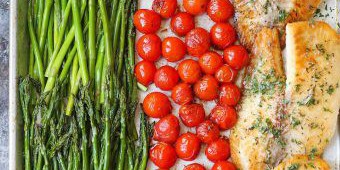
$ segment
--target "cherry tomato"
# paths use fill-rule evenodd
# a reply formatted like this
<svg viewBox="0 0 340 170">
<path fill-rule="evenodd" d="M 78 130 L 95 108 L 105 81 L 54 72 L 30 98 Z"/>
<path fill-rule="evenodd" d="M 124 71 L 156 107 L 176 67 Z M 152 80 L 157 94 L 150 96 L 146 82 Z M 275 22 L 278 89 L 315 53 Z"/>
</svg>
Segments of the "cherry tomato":
<svg viewBox="0 0 340 170">
<path fill-rule="evenodd" d="M 200 164 L 196 163 L 192 163 L 192 164 L 185 166 L 183 170 L 206 170 L 205 167 Z"/>
<path fill-rule="evenodd" d="M 154 11 L 164 18 L 169 18 L 174 15 L 175 11 L 176 13 L 177 5 L 177 0 L 154 0 L 152 6 L 153 11 Z"/>
<path fill-rule="evenodd" d="M 230 23 L 217 23 L 211 28 L 210 33 L 210 37 L 212 42 L 217 48 L 222 50 L 231 45 L 236 41 L 236 32 Z"/>
<path fill-rule="evenodd" d="M 230 147 L 229 140 L 224 138 L 219 138 L 219 139 L 211 143 L 206 147 L 205 154 L 210 161 L 214 162 L 227 160 L 230 156 Z"/>
<path fill-rule="evenodd" d="M 188 13 L 184 12 L 179 12 L 179 13 L 175 15 L 175 16 L 171 18 L 171 23 L 170 25 L 173 32 L 180 36 L 184 36 L 191 30 L 195 28 L 195 24 L 194 17 Z"/>
<path fill-rule="evenodd" d="M 177 139 L 179 135 L 180 131 L 179 121 L 177 117 L 171 114 L 168 115 L 160 119 L 154 126 L 154 132 L 153 136 L 154 140 L 171 144 L 176 142 Z"/>
<path fill-rule="evenodd" d="M 143 105 L 143 109 L 148 116 L 154 118 L 161 118 L 169 114 L 171 114 L 170 113 L 172 109 L 171 103 L 167 96 L 162 93 L 158 92 L 151 92 L 144 98 Z"/>
<path fill-rule="evenodd" d="M 205 75 L 205 76 L 201 78 L 198 82 L 194 84 L 194 91 L 196 96 L 201 99 L 207 101 L 213 100 L 217 98 L 218 96 L 218 83 L 216 79 L 213 76 L 209 75 Z"/>
<path fill-rule="evenodd" d="M 176 152 L 178 157 L 184 160 L 189 161 L 194 160 L 198 155 L 201 147 L 201 143 L 199 139 L 195 134 L 188 132 L 183 134 L 176 140 L 175 146 Z"/>
<path fill-rule="evenodd" d="M 144 60 L 137 63 L 134 70 L 137 81 L 145 86 L 147 86 L 153 82 L 155 73 L 157 69 L 154 63 L 152 62 L 146 61 Z"/>
<path fill-rule="evenodd" d="M 170 90 L 177 84 L 179 80 L 179 76 L 177 71 L 173 67 L 169 66 L 166 65 L 161 67 L 156 71 L 154 81 L 155 85 L 162 90 Z"/>
<path fill-rule="evenodd" d="M 175 86 L 172 91 L 171 96 L 174 102 L 180 105 L 187 104 L 191 103 L 194 97 L 193 94 L 193 92 L 189 84 L 184 83 L 180 83 Z"/>
<path fill-rule="evenodd" d="M 158 60 L 161 54 L 161 39 L 155 34 L 146 34 L 139 38 L 136 44 L 137 47 L 136 48 L 138 55 L 145 60 L 154 62 Z"/>
<path fill-rule="evenodd" d="M 198 137 L 203 143 L 207 143 L 208 144 L 219 139 L 219 130 L 218 126 L 211 121 L 210 120 L 206 120 L 200 124 L 196 127 L 196 133 Z"/>
<path fill-rule="evenodd" d="M 212 111 L 211 110 L 210 119 L 211 121 L 218 125 L 221 130 L 226 130 L 231 128 L 236 124 L 237 120 L 237 116 L 236 112 L 234 108 L 229 106 L 225 106 L 225 107 L 217 105 L 217 107 L 216 105 Z"/>
<path fill-rule="evenodd" d="M 242 68 L 248 64 L 249 60 L 248 53 L 246 49 L 243 46 L 239 45 L 235 45 L 229 47 L 224 50 L 224 61 L 230 65 L 233 68 L 238 70 Z"/>
<path fill-rule="evenodd" d="M 184 105 L 180 107 L 179 112 L 179 116 L 183 123 L 185 125 L 188 127 L 193 127 L 197 126 L 205 120 L 205 111 L 202 105 L 200 104 L 187 104 L 189 105 Z"/>
<path fill-rule="evenodd" d="M 197 61 L 190 59 L 185 59 L 187 60 L 183 60 L 178 66 L 178 72 L 181 79 L 183 81 L 190 84 L 196 83 L 201 77 L 201 69 Z"/>
<path fill-rule="evenodd" d="M 239 101 L 241 97 L 241 93 L 239 89 L 236 85 L 229 83 L 221 86 L 220 91 L 219 100 L 219 104 L 223 106 L 236 106 Z"/>
<path fill-rule="evenodd" d="M 189 13 L 193 15 L 198 15 L 204 13 L 206 10 L 209 0 L 183 0 L 183 6 L 185 10 Z"/>
<path fill-rule="evenodd" d="M 160 168 L 171 168 L 175 163 L 177 159 L 176 151 L 174 147 L 169 144 L 160 142 L 151 148 L 150 151 L 149 156 L 150 154 L 150 159 L 154 164 Z"/>
<path fill-rule="evenodd" d="M 160 15 L 155 12 L 151 10 L 145 9 L 139 9 L 134 15 L 133 21 L 135 26 L 137 30 L 145 34 L 149 34 L 154 33 L 160 28 L 161 23 L 161 19 Z"/>
<path fill-rule="evenodd" d="M 211 52 L 204 53 L 199 59 L 199 64 L 203 72 L 207 74 L 214 74 L 218 69 L 219 68 L 223 65 L 223 61 L 222 56 L 215 52 L 211 51 Z"/>
<path fill-rule="evenodd" d="M 162 54 L 164 58 L 168 61 L 173 62 L 178 61 L 182 59 L 186 53 L 186 47 L 183 41 L 176 37 L 168 37 L 164 39 L 162 43 Z"/>
<path fill-rule="evenodd" d="M 215 72 L 215 77 L 219 82 L 223 83 L 227 83 L 234 82 L 237 76 L 238 71 L 234 69 L 233 69 L 228 65 L 226 64 L 222 66 Z"/>
<path fill-rule="evenodd" d="M 234 164 L 228 161 L 220 161 L 216 163 L 215 163 L 213 167 L 212 166 L 212 170 L 237 170 Z"/>
<path fill-rule="evenodd" d="M 190 55 L 194 56 L 199 57 L 203 54 L 209 50 L 210 46 L 210 38 L 209 33 L 204 29 L 199 27 L 192 30 L 187 34 L 185 38 L 185 42 L 187 47 L 187 51 L 189 54 Z"/>
<path fill-rule="evenodd" d="M 207 13 L 208 15 L 213 21 L 218 22 L 226 22 L 232 17 L 234 13 L 234 9 L 232 4 L 231 4 L 229 0 L 211 0 L 208 4 L 207 9 Z"/>
</svg>

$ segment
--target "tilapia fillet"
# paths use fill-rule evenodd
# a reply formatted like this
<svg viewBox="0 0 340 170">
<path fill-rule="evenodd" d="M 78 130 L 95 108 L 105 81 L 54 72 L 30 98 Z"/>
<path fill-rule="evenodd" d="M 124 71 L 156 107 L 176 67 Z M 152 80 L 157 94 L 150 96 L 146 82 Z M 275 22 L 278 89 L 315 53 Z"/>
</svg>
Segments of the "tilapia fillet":
<svg viewBox="0 0 340 170">
<path fill-rule="evenodd" d="M 275 170 L 288 170 L 292 169 L 305 170 L 329 170 L 330 168 L 327 162 L 320 158 L 316 157 L 313 159 L 312 159 L 306 155 L 297 155 L 293 157 L 284 162 L 283 162 L 274 169 Z"/>
<path fill-rule="evenodd" d="M 239 37 L 242 44 L 247 47 L 248 51 L 252 49 L 256 37 L 263 27 L 273 28 L 277 28 L 280 33 L 280 38 L 283 45 L 284 43 L 284 33 L 285 25 L 291 22 L 308 20 L 313 14 L 317 8 L 321 1 L 322 0 L 234 0 L 235 11 L 236 27 L 239 34 Z"/>
<path fill-rule="evenodd" d="M 313 23 L 305 22 L 299 22 L 287 25 L 287 67 L 286 74 L 287 78 L 285 94 L 288 102 L 286 108 L 288 125 L 286 129 L 285 137 L 287 140 L 287 144 L 285 152 L 288 154 L 287 158 L 293 155 L 299 154 L 306 155 L 311 154 L 318 155 L 322 154 L 329 141 L 331 140 L 336 129 L 337 117 L 339 113 L 340 105 L 340 36 L 327 24 L 323 22 L 317 22 Z"/>
<path fill-rule="evenodd" d="M 231 156 L 236 166 L 242 170 L 273 169 L 278 163 L 283 162 L 276 168 L 299 166 L 296 164 L 310 164 L 304 169 L 310 169 L 317 165 L 320 170 L 329 170 L 327 163 L 318 158 L 322 153 L 334 134 L 340 107 L 340 36 L 327 24 L 323 22 L 298 22 L 287 25 L 287 37 L 286 75 L 282 69 L 283 66 L 278 31 L 274 29 L 263 28 L 255 39 L 252 49 L 252 61 L 247 71 L 247 75 L 244 81 L 244 94 L 239 105 L 238 113 L 239 117 L 238 122 L 231 132 L 230 140 L 231 144 Z"/>
<path fill-rule="evenodd" d="M 231 132 L 230 138 L 232 159 L 238 168 L 246 170 L 256 169 L 263 169 L 272 168 L 280 158 L 278 157 L 283 150 L 282 143 L 280 121 L 280 116 L 277 112 L 282 112 L 282 105 L 281 103 L 284 97 L 284 72 L 282 66 L 282 59 L 278 31 L 275 29 L 264 28 L 259 34 L 255 41 L 254 50 L 251 57 L 252 59 L 247 71 L 244 86 L 243 96 L 238 109 L 238 122 Z"/>
</svg>

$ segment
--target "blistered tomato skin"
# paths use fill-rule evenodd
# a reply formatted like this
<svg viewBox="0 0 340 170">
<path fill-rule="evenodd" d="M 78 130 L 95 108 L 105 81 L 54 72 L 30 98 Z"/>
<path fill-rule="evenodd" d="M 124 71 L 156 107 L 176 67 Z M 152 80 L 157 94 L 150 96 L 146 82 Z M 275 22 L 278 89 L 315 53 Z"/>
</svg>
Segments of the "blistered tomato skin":
<svg viewBox="0 0 340 170">
<path fill-rule="evenodd" d="M 155 85 L 162 90 L 168 91 L 166 90 L 172 90 L 174 86 L 178 83 L 179 79 L 179 76 L 177 71 L 173 67 L 169 66 L 166 65 L 161 67 L 156 71 L 154 81 Z"/>
<path fill-rule="evenodd" d="M 151 92 L 144 98 L 143 105 L 143 109 L 146 114 L 150 117 L 155 118 L 161 118 L 169 114 L 171 114 L 170 113 L 172 109 L 171 103 L 167 96 L 162 93 L 158 92 Z"/>
<path fill-rule="evenodd" d="M 147 86 L 153 82 L 155 73 L 157 69 L 154 63 L 152 62 L 143 60 L 143 61 L 138 62 L 135 67 L 134 72 L 135 70 L 135 75 L 137 79 L 137 81 L 145 86 Z"/>
<path fill-rule="evenodd" d="M 209 50 L 210 46 L 210 36 L 208 32 L 205 29 L 198 27 L 189 32 L 186 36 L 185 38 L 185 42 L 187 47 L 187 51 L 189 55 L 197 57 L 199 57 L 203 54 Z"/>
<path fill-rule="evenodd" d="M 160 15 L 155 12 L 151 10 L 145 9 L 139 9 L 134 15 L 133 21 L 135 26 L 137 30 L 145 34 L 149 34 L 157 32 L 157 31 L 160 27 L 161 23 L 161 19 Z"/>
<path fill-rule="evenodd" d="M 241 69 L 248 64 L 249 60 L 248 52 L 247 51 L 243 46 L 239 45 L 234 45 L 229 47 L 224 50 L 224 55 L 223 57 L 225 62 L 227 63 L 233 68 L 237 70 Z"/>
<path fill-rule="evenodd" d="M 210 120 L 206 120 L 200 124 L 196 127 L 196 133 L 199 139 L 204 143 L 208 144 L 213 142 L 219 139 L 219 130 L 218 126 L 211 121 Z"/>
<path fill-rule="evenodd" d="M 217 164 L 216 162 L 212 168 L 212 170 L 237 170 L 237 169 L 234 164 L 228 161 L 218 161 Z"/>
<path fill-rule="evenodd" d="M 234 108 L 233 107 L 225 106 L 226 107 L 217 105 L 211 112 L 209 117 L 211 121 L 218 125 L 221 130 L 227 130 L 231 128 L 236 124 L 237 120 L 237 114 Z"/>
<path fill-rule="evenodd" d="M 215 74 L 215 73 L 218 69 L 219 68 L 223 65 L 223 60 L 222 56 L 215 52 L 211 51 L 211 52 L 204 53 L 199 59 L 199 64 L 203 72 L 207 74 Z"/>
<path fill-rule="evenodd" d="M 160 142 L 151 148 L 150 151 L 149 156 L 150 154 L 150 159 L 154 164 L 160 168 L 171 168 L 175 163 L 177 159 L 176 151 L 172 145 Z"/>
<path fill-rule="evenodd" d="M 164 39 L 162 43 L 162 55 L 167 61 L 172 62 L 178 61 L 182 59 L 185 56 L 186 52 L 186 47 L 183 41 L 176 37 L 168 37 Z"/>
<path fill-rule="evenodd" d="M 189 13 L 193 15 L 198 15 L 204 13 L 206 10 L 209 0 L 183 0 L 183 6 L 185 10 Z"/>
<path fill-rule="evenodd" d="M 238 72 L 238 71 L 230 67 L 230 66 L 226 64 L 222 66 L 215 72 L 215 77 L 219 82 L 224 83 L 229 83 L 234 82 L 237 76 Z"/>
<path fill-rule="evenodd" d="M 214 44 L 217 48 L 222 50 L 231 45 L 236 41 L 237 37 L 236 32 L 230 23 L 217 23 L 211 28 L 210 32 L 210 36 L 213 46 Z"/>
<path fill-rule="evenodd" d="M 176 152 L 178 157 L 184 160 L 189 161 L 194 160 L 198 155 L 201 147 L 201 143 L 199 139 L 195 134 L 188 132 L 183 134 L 176 140 L 175 146 Z"/>
<path fill-rule="evenodd" d="M 208 15 L 213 21 L 218 22 L 226 22 L 232 17 L 234 13 L 234 9 L 232 4 L 231 4 L 229 0 L 212 0 L 208 3 L 207 12 Z"/>
<path fill-rule="evenodd" d="M 179 83 L 181 84 L 177 84 L 172 90 L 171 97 L 176 104 L 182 105 L 191 103 L 194 97 L 193 94 L 193 92 L 189 84 L 183 83 Z"/>
<path fill-rule="evenodd" d="M 177 0 L 154 0 L 152 6 L 153 11 L 154 11 L 162 16 L 161 17 L 165 18 L 169 18 L 175 14 L 177 7 Z"/>
<path fill-rule="evenodd" d="M 206 170 L 205 167 L 200 164 L 196 163 L 191 163 L 193 164 L 187 165 L 185 166 L 183 170 Z"/>
<path fill-rule="evenodd" d="M 199 104 L 187 104 L 189 105 L 184 105 L 180 107 L 179 112 L 179 116 L 184 125 L 188 127 L 195 127 L 197 126 L 205 120 L 205 111 L 203 105 Z"/>
<path fill-rule="evenodd" d="M 191 84 L 195 83 L 201 78 L 202 72 L 201 74 L 201 69 L 198 62 L 194 60 L 190 59 L 188 59 L 181 61 L 181 62 L 178 66 L 178 72 L 180 77 L 182 81 Z"/>
<path fill-rule="evenodd" d="M 206 147 L 205 154 L 210 161 L 214 162 L 223 161 L 227 160 L 230 156 L 230 147 L 229 140 L 224 138 L 219 138 L 219 139 L 211 143 Z"/>
<path fill-rule="evenodd" d="M 163 142 L 171 144 L 175 143 L 179 135 L 180 131 L 179 121 L 177 117 L 171 114 L 168 115 L 160 119 L 154 126 L 154 130 L 153 139 L 157 141 Z"/>
<path fill-rule="evenodd" d="M 233 106 L 237 105 L 241 97 L 241 92 L 238 87 L 234 84 L 228 83 L 225 84 L 220 87 L 219 102 L 219 104 L 223 106 Z"/>
<path fill-rule="evenodd" d="M 201 78 L 198 82 L 194 84 L 194 91 L 196 96 L 202 100 L 208 101 L 216 99 L 218 96 L 218 82 L 213 76 L 209 75 L 205 75 L 205 76 Z"/>
<path fill-rule="evenodd" d="M 161 45 L 162 43 L 160 38 L 155 34 L 147 34 L 145 35 L 144 35 L 137 40 L 136 47 L 137 52 L 139 56 L 145 60 L 153 62 L 158 60 L 160 58 L 161 54 Z"/>
<path fill-rule="evenodd" d="M 184 36 L 190 31 L 195 28 L 195 24 L 194 17 L 188 13 L 184 12 L 180 12 L 175 15 L 175 16 L 171 18 L 171 22 L 170 24 L 171 30 L 175 33 L 180 36 Z"/>
</svg>

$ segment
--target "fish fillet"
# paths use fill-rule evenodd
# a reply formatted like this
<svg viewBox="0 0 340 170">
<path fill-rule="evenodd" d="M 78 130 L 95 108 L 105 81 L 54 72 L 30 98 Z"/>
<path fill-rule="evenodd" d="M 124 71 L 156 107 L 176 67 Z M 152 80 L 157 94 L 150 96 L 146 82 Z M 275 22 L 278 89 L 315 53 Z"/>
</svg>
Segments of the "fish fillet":
<svg viewBox="0 0 340 170">
<path fill-rule="evenodd" d="M 250 50 L 252 49 L 256 37 L 263 27 L 274 28 L 278 28 L 280 33 L 281 44 L 284 44 L 284 30 L 286 23 L 298 21 L 308 20 L 313 14 L 317 8 L 321 1 L 322 0 L 234 0 L 235 11 L 236 27 L 239 34 L 240 42 Z"/>
<path fill-rule="evenodd" d="M 231 150 L 231 154 L 233 161 L 239 169 L 250 170 L 265 169 L 274 167 L 276 165 L 283 150 L 282 145 L 280 119 L 278 112 L 282 112 L 282 101 L 284 97 L 284 71 L 282 67 L 282 61 L 278 29 L 263 28 L 259 33 L 254 44 L 254 49 L 251 57 L 252 59 L 247 71 L 244 83 L 244 90 L 242 99 L 238 107 L 238 122 L 232 130 L 230 136 Z"/>
<path fill-rule="evenodd" d="M 287 117 L 287 126 L 285 130 L 285 137 L 287 144 L 285 151 L 288 159 L 294 155 L 318 155 L 322 154 L 325 148 L 333 136 L 336 129 L 337 117 L 339 113 L 340 105 L 340 36 L 327 24 L 323 22 L 298 22 L 287 25 L 287 57 L 286 74 L 287 78 L 285 94 L 288 102 L 286 107 Z"/>
</svg>

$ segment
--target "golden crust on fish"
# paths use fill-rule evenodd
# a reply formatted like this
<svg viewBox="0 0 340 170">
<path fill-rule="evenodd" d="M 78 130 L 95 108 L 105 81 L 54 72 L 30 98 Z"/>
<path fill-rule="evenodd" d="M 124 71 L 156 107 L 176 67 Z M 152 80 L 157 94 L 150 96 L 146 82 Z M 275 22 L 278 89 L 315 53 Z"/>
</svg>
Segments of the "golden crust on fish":
<svg viewBox="0 0 340 170">
<path fill-rule="evenodd" d="M 285 94 L 288 102 L 286 107 L 287 117 L 287 126 L 285 130 L 285 137 L 287 144 L 285 151 L 288 158 L 295 154 L 308 155 L 319 155 L 323 153 L 325 148 L 333 136 L 336 129 L 337 117 L 339 113 L 340 105 L 340 36 L 327 24 L 323 22 L 298 22 L 287 25 L 287 43 L 286 74 L 287 78 Z"/>
<path fill-rule="evenodd" d="M 234 3 L 236 13 L 235 14 L 237 30 L 238 30 L 240 40 L 243 45 L 247 47 L 248 50 L 252 49 L 255 39 L 258 33 L 263 27 L 274 28 L 278 28 L 281 35 L 283 44 L 284 44 L 284 28 L 286 23 L 298 21 L 307 20 L 312 16 L 315 11 L 321 0 L 235 0 Z"/>
<path fill-rule="evenodd" d="M 305 155 L 295 155 L 295 156 L 279 164 L 274 170 L 293 170 L 291 169 L 300 170 L 330 170 L 330 168 L 326 161 L 318 157 L 314 157 L 313 159 Z"/>
<path fill-rule="evenodd" d="M 271 168 L 275 165 L 281 154 L 282 150 L 280 143 L 281 137 L 278 133 L 281 133 L 279 121 L 279 116 L 277 113 L 282 111 L 281 103 L 284 96 L 284 72 L 282 68 L 282 62 L 281 51 L 279 41 L 279 32 L 275 29 L 264 28 L 259 34 L 255 42 L 255 44 L 251 62 L 246 74 L 247 74 L 244 83 L 244 89 L 243 96 L 238 107 L 238 122 L 231 131 L 230 139 L 231 147 L 231 156 L 235 164 L 239 169 L 252 170 Z"/>
</svg>

